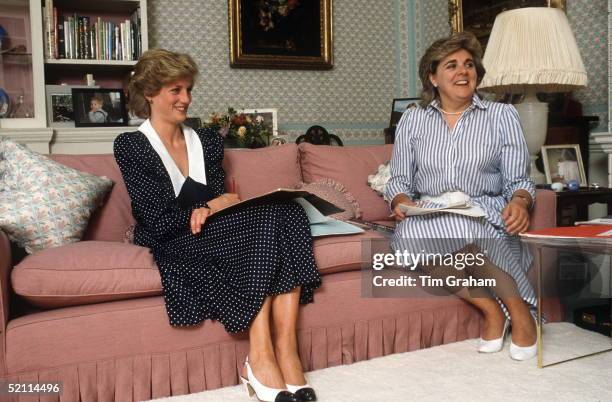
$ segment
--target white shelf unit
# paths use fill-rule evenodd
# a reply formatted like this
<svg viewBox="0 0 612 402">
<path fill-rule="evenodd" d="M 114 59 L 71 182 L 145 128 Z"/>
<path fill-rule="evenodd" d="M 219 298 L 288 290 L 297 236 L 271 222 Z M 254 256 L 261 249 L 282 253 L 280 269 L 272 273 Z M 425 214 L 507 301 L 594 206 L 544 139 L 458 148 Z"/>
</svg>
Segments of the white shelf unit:
<svg viewBox="0 0 612 402">
<path fill-rule="evenodd" d="M 104 66 L 113 67 L 117 66 L 122 67 L 133 67 L 138 61 L 108 60 L 99 60 L 91 59 L 87 60 L 83 59 L 45 59 L 45 65 L 54 65 L 95 66 Z"/>
<path fill-rule="evenodd" d="M 21 131 L 25 137 L 34 133 L 36 128 L 48 128 L 47 109 L 45 91 L 45 84 L 60 84 L 58 76 L 63 74 L 74 77 L 69 84 L 75 84 L 74 80 L 78 80 L 84 85 L 83 78 L 85 74 L 93 71 L 116 77 L 118 82 L 131 71 L 137 61 L 84 59 L 58 59 L 44 58 L 44 51 L 45 41 L 43 9 L 46 0 L 29 0 L 32 45 L 32 56 L 34 96 L 34 118 L 12 118 L 0 119 L 0 129 L 6 128 L 11 130 L 11 136 L 17 139 Z M 148 33 L 147 0 L 53 0 L 53 6 L 57 8 L 59 15 L 63 12 L 91 16 L 99 15 L 104 16 L 122 16 L 129 17 L 135 10 L 140 9 L 141 48 L 144 53 L 148 48 Z M 78 132 L 81 139 L 83 130 L 95 132 L 96 128 L 84 128 L 79 130 L 60 128 L 52 128 L 55 138 L 67 139 L 74 132 Z M 22 4 L 27 4 L 28 0 L 0 0 L 0 5 L 9 2 L 16 2 Z"/>
<path fill-rule="evenodd" d="M 6 10 L 11 7 L 29 9 L 29 19 L 30 23 L 31 39 L 28 50 L 31 55 L 33 89 L 33 103 L 32 108 L 34 112 L 34 117 L 30 118 L 8 118 L 0 119 L 0 129 L 41 128 L 46 126 L 46 119 L 44 81 L 43 52 L 42 17 L 40 3 L 35 0 L 16 0 L 0 0 L 0 12 L 7 7 Z"/>
</svg>

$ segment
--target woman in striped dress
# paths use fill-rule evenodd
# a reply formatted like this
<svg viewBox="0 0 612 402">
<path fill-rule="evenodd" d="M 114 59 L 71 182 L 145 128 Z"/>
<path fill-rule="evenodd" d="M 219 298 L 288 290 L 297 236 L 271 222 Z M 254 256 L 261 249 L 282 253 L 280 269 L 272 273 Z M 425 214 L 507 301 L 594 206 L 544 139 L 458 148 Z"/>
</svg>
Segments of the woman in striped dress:
<svg viewBox="0 0 612 402">
<path fill-rule="evenodd" d="M 489 289 L 455 288 L 457 294 L 478 308 L 484 315 L 484 326 L 478 348 L 479 352 L 497 352 L 503 348 L 504 335 L 511 320 L 512 328 L 511 358 L 525 360 L 536 355 L 536 328 L 532 313 L 536 301 L 533 289 L 525 276 L 533 258 L 516 235 L 528 229 L 530 212 L 535 196 L 534 185 L 528 174 L 529 156 L 517 113 L 512 105 L 481 100 L 475 92 L 484 75 L 481 47 L 474 35 L 464 32 L 434 42 L 420 61 L 419 73 L 423 88 L 420 106 L 405 111 L 398 125 L 391 166 L 391 178 L 386 186 L 385 197 L 390 204 L 398 223 L 392 243 L 393 249 L 411 252 L 461 253 L 478 251 L 485 254 L 484 265 L 463 269 L 456 264 L 443 275 L 467 279 L 486 277 L 496 279 L 497 286 Z M 451 201 L 467 201 L 481 217 L 471 217 L 450 213 L 440 213 L 406 217 L 399 204 L 433 206 Z M 439 275 L 442 271 L 431 262 L 423 268 Z"/>
</svg>

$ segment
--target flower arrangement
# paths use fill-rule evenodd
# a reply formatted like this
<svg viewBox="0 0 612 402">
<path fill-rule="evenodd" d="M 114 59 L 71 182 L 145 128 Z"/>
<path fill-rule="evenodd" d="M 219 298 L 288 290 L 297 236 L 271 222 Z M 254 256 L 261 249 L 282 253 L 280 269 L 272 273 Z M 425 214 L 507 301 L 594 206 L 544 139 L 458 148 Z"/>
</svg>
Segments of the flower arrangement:
<svg viewBox="0 0 612 402">
<path fill-rule="evenodd" d="M 280 19 L 286 17 L 296 8 L 300 5 L 300 0 L 263 0 L 258 3 L 259 13 L 259 27 L 266 32 L 275 28 Z"/>
<path fill-rule="evenodd" d="M 255 148 L 264 147 L 269 144 L 269 138 L 272 133 L 272 127 L 266 122 L 262 116 L 251 116 L 250 114 L 238 113 L 235 109 L 230 107 L 226 114 L 213 113 L 207 122 L 205 122 L 204 127 L 215 129 L 219 132 L 228 144 L 240 147 Z"/>
</svg>

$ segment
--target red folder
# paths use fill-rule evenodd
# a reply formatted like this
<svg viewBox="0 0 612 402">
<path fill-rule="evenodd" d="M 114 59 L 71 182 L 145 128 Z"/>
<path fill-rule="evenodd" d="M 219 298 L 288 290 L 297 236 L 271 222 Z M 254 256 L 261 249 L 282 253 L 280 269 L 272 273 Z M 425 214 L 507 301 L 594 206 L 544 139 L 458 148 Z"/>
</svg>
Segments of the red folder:
<svg viewBox="0 0 612 402">
<path fill-rule="evenodd" d="M 553 238 L 564 239 L 562 238 L 571 239 L 589 238 L 598 239 L 612 239 L 612 225 L 581 225 L 577 226 L 556 227 L 527 232 L 520 235 L 521 237 L 530 238 Z"/>
</svg>

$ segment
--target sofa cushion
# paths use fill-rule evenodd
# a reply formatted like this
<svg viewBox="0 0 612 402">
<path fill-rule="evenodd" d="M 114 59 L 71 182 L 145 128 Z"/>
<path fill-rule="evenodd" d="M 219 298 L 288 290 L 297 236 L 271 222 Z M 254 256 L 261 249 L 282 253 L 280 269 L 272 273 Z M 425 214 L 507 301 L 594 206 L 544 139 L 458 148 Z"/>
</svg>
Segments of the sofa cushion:
<svg viewBox="0 0 612 402">
<path fill-rule="evenodd" d="M 158 269 L 148 248 L 116 242 L 92 241 L 83 241 L 76 243 L 41 251 L 27 257 L 13 269 L 11 278 L 14 291 L 34 305 L 47 308 L 93 303 L 161 294 L 161 282 Z"/>
<path fill-rule="evenodd" d="M 113 187 L 103 206 L 94 212 L 91 218 L 83 239 L 88 240 L 117 241 L 122 241 L 127 227 L 134 222 L 131 211 L 131 202 L 119 168 L 112 154 L 97 155 L 52 154 L 50 158 L 69 167 L 98 176 L 107 176 L 116 183 Z"/>
<path fill-rule="evenodd" d="M 297 146 L 293 144 L 276 146 L 250 150 L 246 149 L 225 149 L 223 165 L 226 175 L 226 189 L 231 192 L 233 187 L 242 199 L 248 198 L 280 188 L 295 188 L 302 180 L 299 163 Z"/>
<path fill-rule="evenodd" d="M 389 217 L 389 208 L 381 196 L 368 186 L 367 180 L 368 176 L 377 172 L 379 165 L 390 161 L 393 145 L 335 147 L 302 143 L 299 146 L 301 168 L 304 181 L 308 183 L 327 177 L 343 184 L 350 193 L 357 199 L 362 211 L 362 219 L 369 221 L 374 220 L 383 220 Z"/>
<path fill-rule="evenodd" d="M 113 185 L 113 181 L 105 177 L 99 177 L 67 167 L 10 140 L 2 140 L 0 144 L 1 165 L 0 194 L 0 225 L 10 238 L 31 253 L 46 248 L 59 246 L 80 240 L 83 236 L 92 212 L 102 204 L 107 193 Z"/>
<path fill-rule="evenodd" d="M 43 250 L 27 257 L 13 269 L 11 278 L 14 291 L 34 305 L 45 308 L 53 308 L 149 296 L 162 294 L 161 282 L 158 270 L 150 252 L 147 248 L 119 242 L 85 241 L 64 246 Z M 361 269 L 362 265 L 369 262 L 363 247 L 365 241 L 373 241 L 377 248 L 388 248 L 386 240 L 376 231 L 367 231 L 363 234 L 347 236 L 333 236 L 315 239 L 314 244 L 314 253 L 318 268 L 323 275 L 331 273 Z"/>
</svg>

